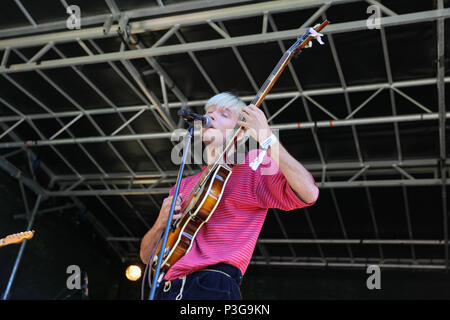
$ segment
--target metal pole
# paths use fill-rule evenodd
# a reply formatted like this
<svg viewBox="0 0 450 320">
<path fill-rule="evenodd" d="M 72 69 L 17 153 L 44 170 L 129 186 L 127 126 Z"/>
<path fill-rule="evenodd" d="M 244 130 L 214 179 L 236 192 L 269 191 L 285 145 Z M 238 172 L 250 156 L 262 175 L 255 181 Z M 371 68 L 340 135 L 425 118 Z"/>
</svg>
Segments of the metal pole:
<svg viewBox="0 0 450 320">
<path fill-rule="evenodd" d="M 281 0 L 245 5 L 239 5 L 227 8 L 211 9 L 214 7 L 226 5 L 239 4 L 248 0 L 218 0 L 214 1 L 186 1 L 182 3 L 160 7 L 150 6 L 121 12 L 121 14 L 129 16 L 129 20 L 133 20 L 130 24 L 130 34 L 140 34 L 150 30 L 162 30 L 171 28 L 177 24 L 186 26 L 191 25 L 202 24 L 208 19 L 215 21 L 221 21 L 258 16 L 263 12 L 280 13 L 317 7 L 329 2 L 330 0 L 301 1 L 295 0 Z M 0 41 L 0 49 L 9 44 L 14 48 L 39 46 L 53 40 L 57 43 L 61 43 L 70 41 L 112 37 L 118 31 L 118 24 L 113 24 L 106 35 L 103 26 L 97 28 L 109 18 L 115 16 L 110 13 L 83 17 L 83 28 L 79 30 L 67 31 L 66 20 L 43 23 L 36 27 L 31 26 L 10 28 L 0 30 L 0 38 L 5 39 Z M 334 0 L 332 5 L 356 2 L 359 0 Z M 197 9 L 202 9 L 202 11 L 192 12 Z M 192 11 L 189 13 L 181 13 L 184 11 Z M 166 17 L 154 17 L 158 15 Z M 93 26 L 88 28 L 84 26 Z M 37 35 L 26 36 L 32 34 Z"/>
<path fill-rule="evenodd" d="M 171 225 L 172 225 L 172 219 L 179 192 L 181 182 L 188 152 L 192 137 L 194 133 L 194 125 L 192 122 L 189 129 L 183 156 L 182 162 L 180 166 L 172 202 L 168 218 L 167 224 L 164 231 L 162 239 L 163 241 L 160 248 L 161 248 L 158 257 L 157 264 L 155 268 L 154 280 L 153 281 L 149 298 L 149 300 L 153 300 L 155 293 L 156 289 L 163 278 L 164 272 L 160 274 L 162 263 L 162 261 L 165 257 L 167 240 Z M 152 263 L 150 260 L 148 264 Z"/>
<path fill-rule="evenodd" d="M 348 263 L 335 262 L 337 263 L 330 262 L 326 263 L 318 262 L 290 262 L 272 261 L 268 264 L 271 266 L 283 266 L 310 267 L 329 267 L 340 268 L 338 267 L 347 268 L 367 268 L 371 263 Z M 377 263 L 373 263 L 384 269 L 405 269 L 432 270 L 442 270 L 447 267 L 440 265 L 407 265 L 397 264 Z M 267 261 L 253 261 L 249 264 L 256 265 L 267 265 Z"/>
<path fill-rule="evenodd" d="M 437 86 L 439 118 L 439 139 L 440 155 L 439 168 L 441 177 L 442 185 L 441 191 L 442 197 L 443 223 L 443 231 L 446 242 L 444 253 L 446 264 L 447 272 L 449 268 L 448 223 L 449 218 L 447 208 L 447 188 L 446 186 L 447 182 L 446 173 L 447 169 L 445 165 L 446 159 L 446 110 L 445 99 L 446 99 L 444 78 L 445 76 L 445 23 L 444 19 L 438 19 L 437 22 Z M 438 0 L 438 8 L 443 10 L 444 6 L 443 0 Z"/>
<path fill-rule="evenodd" d="M 4 170 L 5 171 L 13 177 L 17 179 L 21 183 L 37 194 L 46 197 L 46 193 L 44 189 L 36 182 L 29 178 L 25 176 L 23 172 L 17 168 L 4 158 L 5 157 L 0 156 L 0 169 Z"/>
<path fill-rule="evenodd" d="M 205 11 L 145 20 L 130 22 L 130 34 L 140 34 L 150 30 L 160 30 L 172 28 L 176 23 L 185 26 L 203 24 L 206 20 L 222 21 L 260 15 L 266 11 L 271 13 L 303 9 L 297 4 L 303 1 L 293 0 L 290 7 L 281 1 L 274 1 L 255 4 L 248 6 L 239 6 L 211 11 Z M 53 41 L 57 44 L 72 41 L 112 37 L 118 31 L 119 25 L 114 23 L 106 36 L 102 26 L 70 31 L 66 31 L 0 40 L 0 50 L 9 47 L 13 48 L 34 47 Z M 393 26 L 431 21 L 440 18 L 448 18 L 450 12 L 448 8 L 436 10 L 422 11 L 394 16 L 380 18 L 380 26 Z M 240 39 L 233 38 L 233 45 L 241 45 L 247 42 L 260 43 L 274 41 L 278 38 L 281 40 L 294 39 L 300 31 L 296 28 L 277 33 L 273 32 L 247 36 Z M 353 21 L 333 24 L 327 27 L 327 33 L 349 32 L 367 29 L 366 20 Z M 211 43 L 204 49 L 212 49 L 228 45 L 229 40 L 226 39 Z M 316 7 L 324 4 L 330 0 L 311 1 Z M 141 58 L 152 55 L 153 49 L 150 53 L 139 52 L 137 58 Z M 188 46 L 184 52 L 191 50 L 199 50 L 198 46 L 192 47 Z M 97 24 L 101 24 L 112 15 L 107 15 Z M 130 55 L 124 55 L 125 59 L 130 56 L 135 56 L 136 54 Z M 127 14 L 130 19 L 133 18 Z"/>
<path fill-rule="evenodd" d="M 439 113 L 433 113 L 431 114 L 420 114 L 393 116 L 372 117 L 359 119 L 337 120 L 328 120 L 299 123 L 276 124 L 269 127 L 272 129 L 279 130 L 298 130 L 316 128 L 320 128 L 343 127 L 356 125 L 380 124 L 401 122 L 418 121 L 439 120 Z M 74 144 L 81 144 L 101 142 L 111 143 L 109 142 L 126 141 L 160 139 L 171 139 L 174 132 L 161 132 L 157 133 L 135 134 L 128 135 L 103 136 L 97 136 L 73 138 L 67 138 L 51 140 L 41 137 L 41 140 L 14 142 L 6 142 L 0 143 L 0 149 L 15 148 L 22 147 L 26 145 L 30 147 L 47 146 Z M 450 111 L 444 114 L 446 118 L 450 118 Z"/>
<path fill-rule="evenodd" d="M 368 180 L 364 181 L 362 180 L 347 182 L 349 181 L 330 181 L 318 183 L 319 188 L 323 189 L 346 188 L 377 187 L 423 186 L 442 186 L 442 179 L 414 179 L 410 180 L 398 179 L 393 179 L 391 180 Z M 47 195 L 51 197 L 58 197 L 75 196 L 79 197 L 84 196 L 109 196 L 132 195 L 138 195 L 159 194 L 161 195 L 168 194 L 170 187 L 163 187 L 155 188 L 151 187 L 147 188 L 137 188 L 129 189 L 131 188 L 113 189 L 93 189 L 88 185 L 89 190 L 54 191 L 48 190 Z M 447 178 L 446 185 L 450 185 L 450 182 Z"/>
<path fill-rule="evenodd" d="M 420 240 L 406 239 L 318 239 L 314 232 L 314 239 L 292 239 L 294 238 L 286 239 L 259 239 L 257 243 L 266 244 L 343 244 L 366 245 L 377 245 L 381 244 L 388 245 L 418 245 L 441 246 L 445 245 L 446 241 L 442 240 L 424 239 Z M 143 238 L 131 237 L 112 237 L 106 237 L 106 241 L 117 242 L 140 242 Z M 286 257 L 286 259 L 292 259 L 292 257 Z M 321 257 L 313 257 L 317 259 L 321 259 Z M 302 257 L 297 257 L 298 259 L 302 259 Z M 344 259 L 351 259 L 347 257 Z M 383 259 L 387 261 L 390 259 Z M 411 260 L 415 262 L 415 259 Z"/>
<path fill-rule="evenodd" d="M 127 15 L 130 19 L 135 20 L 152 17 L 177 14 L 171 21 L 179 21 L 185 11 L 202 10 L 208 9 L 209 15 L 212 18 L 231 19 L 236 18 L 236 10 L 227 14 L 221 10 L 213 9 L 226 5 L 240 5 L 239 8 L 244 7 L 240 4 L 248 3 L 248 0 L 217 0 L 207 1 L 200 0 L 196 1 L 185 1 L 174 4 L 169 4 L 162 7 L 153 6 L 141 7 L 120 12 Z M 275 12 L 281 12 L 314 8 L 330 1 L 328 0 L 300 1 L 295 0 L 286 2 L 280 0 L 262 3 L 257 6 L 244 6 L 245 12 L 239 11 L 238 13 L 244 17 L 255 15 L 265 11 Z M 33 34 L 38 34 L 46 32 L 54 32 L 67 29 L 66 24 L 66 19 L 44 23 L 40 23 L 36 26 L 25 26 L 0 29 L 0 38 L 8 38 Z M 115 14 L 105 13 L 100 14 L 83 17 L 83 28 L 90 26 L 101 25 L 107 19 Z M 343 4 L 359 1 L 357 0 L 334 0 L 332 4 Z M 144 32 L 145 30 L 138 30 L 138 32 Z M 136 23 L 137 28 L 141 23 Z"/>
<path fill-rule="evenodd" d="M 432 174 L 439 164 L 439 158 L 424 158 L 426 159 L 405 160 L 401 163 L 394 159 L 388 159 L 381 161 L 366 161 L 365 164 L 370 166 L 371 170 L 375 170 L 384 174 L 395 174 L 400 166 L 411 173 L 415 173 L 419 174 L 428 173 Z M 108 183 L 121 184 L 129 184 L 129 179 L 133 178 L 129 172 L 109 172 L 106 174 L 82 174 L 81 178 L 87 184 L 95 185 Z M 168 170 L 163 174 L 156 171 L 139 171 L 135 172 L 136 176 L 134 177 L 133 184 L 152 184 L 162 177 L 166 176 L 166 179 L 160 182 L 168 183 L 175 182 L 178 174 L 175 170 Z M 327 173 L 331 176 L 350 176 L 354 170 L 360 169 L 360 163 L 356 162 L 331 162 L 326 165 Z M 54 182 L 58 182 L 63 187 L 66 185 L 75 183 L 80 180 L 80 177 L 73 175 L 59 175 L 54 177 Z M 315 176 L 319 174 L 323 167 L 323 163 L 317 162 L 313 163 L 305 164 L 305 168 Z M 185 175 L 192 175 L 199 172 L 191 170 L 185 170 Z M 445 165 L 450 165 L 450 160 L 447 159 Z"/>
<path fill-rule="evenodd" d="M 2 300 L 7 300 L 9 296 L 11 288 L 13 282 L 19 265 L 27 242 L 25 239 L 22 243 L 18 254 L 12 271 L 8 282 L 7 287 L 3 295 Z M 27 231 L 31 231 L 36 213 L 42 198 L 42 196 L 38 194 L 37 199 L 35 205 L 32 212 L 30 220 L 27 227 Z"/>
<path fill-rule="evenodd" d="M 19 121 L 25 117 L 30 120 L 46 119 L 50 119 L 68 117 L 75 117 L 81 114 L 91 115 L 120 114 L 130 112 L 138 112 L 142 110 L 156 110 L 156 107 L 149 105 L 137 105 L 133 106 L 128 106 L 101 108 L 94 109 L 65 111 L 60 112 L 31 114 L 0 116 L 0 122 L 8 122 Z M 334 87 L 322 89 L 301 90 L 278 93 L 272 93 L 267 95 L 265 100 L 292 99 L 292 98 L 308 96 L 318 96 L 336 94 L 370 91 L 390 88 L 389 83 L 372 84 L 349 86 L 345 88 L 339 87 Z M 396 88 L 403 88 L 432 85 L 438 84 L 436 78 L 423 78 L 421 79 L 393 82 L 392 87 L 397 93 L 402 94 L 407 99 L 413 99 Z M 204 106 L 208 100 L 193 100 L 182 102 L 168 102 L 169 109 L 186 108 Z M 244 102 L 250 102 L 255 96 L 240 96 Z M 450 77 L 444 77 L 444 83 L 450 83 Z M 4 100 L 0 97 L 2 103 L 8 106 L 8 102 Z M 420 107 L 429 114 L 428 108 Z M 123 80 L 124 74 L 119 74 Z M 111 63 L 112 68 L 115 64 Z M 16 54 L 19 51 L 15 50 Z"/>
</svg>

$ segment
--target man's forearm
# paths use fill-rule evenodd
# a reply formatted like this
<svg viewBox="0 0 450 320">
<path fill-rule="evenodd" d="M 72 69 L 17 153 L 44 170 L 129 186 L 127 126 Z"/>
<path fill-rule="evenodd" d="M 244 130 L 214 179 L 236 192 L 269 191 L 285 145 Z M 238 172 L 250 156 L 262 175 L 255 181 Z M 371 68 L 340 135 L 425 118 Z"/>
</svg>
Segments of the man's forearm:
<svg viewBox="0 0 450 320">
<path fill-rule="evenodd" d="M 143 263 L 146 265 L 150 257 L 163 230 L 158 223 L 155 223 L 153 227 L 145 234 L 141 242 L 140 253 L 140 257 Z"/>
<path fill-rule="evenodd" d="M 140 253 L 140 257 L 143 263 L 147 263 L 156 245 L 158 240 L 165 229 L 167 225 L 168 216 L 169 214 L 173 199 L 173 196 L 170 196 L 164 199 L 158 217 L 155 222 L 151 229 L 145 234 L 141 242 Z M 176 202 L 175 209 L 176 211 L 171 219 L 176 220 L 182 218 L 182 213 L 178 211 L 181 209 L 182 193 L 180 193 Z"/>
<path fill-rule="evenodd" d="M 312 178 L 309 172 L 304 168 L 302 164 L 292 157 L 278 140 L 269 150 L 268 152 L 272 159 L 276 162 L 292 189 L 301 200 L 307 203 L 312 203 L 317 200 L 319 191 Z"/>
</svg>

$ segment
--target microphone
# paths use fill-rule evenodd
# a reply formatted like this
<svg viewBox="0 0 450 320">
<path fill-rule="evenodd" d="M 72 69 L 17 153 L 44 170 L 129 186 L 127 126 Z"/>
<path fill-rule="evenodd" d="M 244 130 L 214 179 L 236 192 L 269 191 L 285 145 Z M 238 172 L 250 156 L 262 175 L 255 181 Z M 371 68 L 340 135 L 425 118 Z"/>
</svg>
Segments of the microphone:
<svg viewBox="0 0 450 320">
<path fill-rule="evenodd" d="M 207 128 L 211 127 L 212 123 L 212 119 L 207 115 L 201 115 L 197 114 L 185 109 L 180 109 L 178 112 L 178 116 L 182 117 L 184 120 L 189 121 L 193 121 L 198 120 L 202 121 L 202 126 L 203 128 Z"/>
</svg>

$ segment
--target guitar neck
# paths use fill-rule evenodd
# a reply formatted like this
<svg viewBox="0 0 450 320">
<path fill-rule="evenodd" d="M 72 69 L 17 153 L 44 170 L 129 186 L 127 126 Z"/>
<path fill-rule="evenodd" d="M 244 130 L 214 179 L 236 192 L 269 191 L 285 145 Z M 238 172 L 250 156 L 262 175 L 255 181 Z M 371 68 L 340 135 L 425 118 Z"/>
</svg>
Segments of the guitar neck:
<svg viewBox="0 0 450 320">
<path fill-rule="evenodd" d="M 264 83 L 261 87 L 251 103 L 256 106 L 259 107 L 269 92 L 292 58 L 292 51 L 289 50 L 284 53 L 282 57 L 272 71 Z"/>
<path fill-rule="evenodd" d="M 284 53 L 282 57 L 272 71 L 250 104 L 260 107 L 262 102 L 286 67 L 291 60 L 293 56 L 302 50 L 314 37 L 305 33 L 302 37 L 298 38 L 296 43 Z M 314 30 L 320 32 L 330 21 L 326 20 Z"/>
<path fill-rule="evenodd" d="M 259 108 L 261 104 L 276 82 L 292 58 L 294 54 L 293 50 L 289 49 L 283 55 L 266 80 L 263 84 L 254 98 L 251 103 L 252 104 Z M 243 129 L 244 128 L 238 125 L 237 124 L 235 132 L 233 136 L 229 141 L 224 149 L 224 153 L 229 151 L 233 145 L 237 143 L 237 138 Z M 244 121 L 243 116 L 240 116 L 239 120 Z"/>
</svg>

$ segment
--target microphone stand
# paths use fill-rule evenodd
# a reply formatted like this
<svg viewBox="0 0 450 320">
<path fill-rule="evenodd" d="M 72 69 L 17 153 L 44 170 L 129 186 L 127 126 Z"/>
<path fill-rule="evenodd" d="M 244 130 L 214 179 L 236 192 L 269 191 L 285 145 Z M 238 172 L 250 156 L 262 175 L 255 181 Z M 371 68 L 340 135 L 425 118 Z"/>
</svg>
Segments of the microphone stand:
<svg viewBox="0 0 450 320">
<path fill-rule="evenodd" d="M 182 161 L 179 170 L 172 202 L 168 218 L 163 237 L 163 241 L 161 245 L 161 249 L 158 258 L 157 264 L 153 281 L 149 298 L 149 300 L 153 300 L 156 288 L 158 287 L 165 273 L 160 274 L 160 270 L 163 257 L 165 253 L 165 249 L 172 220 L 175 207 L 179 192 L 179 189 L 184 170 L 185 165 L 187 156 L 194 130 L 194 119 L 189 120 L 185 119 L 185 121 L 189 126 L 186 144 L 183 153 Z"/>
</svg>

